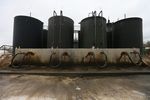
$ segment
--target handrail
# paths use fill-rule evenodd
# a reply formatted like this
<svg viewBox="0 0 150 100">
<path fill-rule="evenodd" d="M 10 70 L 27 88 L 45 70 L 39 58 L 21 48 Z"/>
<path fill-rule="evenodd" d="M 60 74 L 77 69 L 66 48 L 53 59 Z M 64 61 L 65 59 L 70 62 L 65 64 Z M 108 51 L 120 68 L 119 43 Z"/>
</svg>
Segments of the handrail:
<svg viewBox="0 0 150 100">
<path fill-rule="evenodd" d="M 7 51 L 9 51 L 7 52 L 12 53 L 13 46 L 7 45 L 2 45 L 0 48 L 0 50 L 4 50 L 4 55 L 6 50 Z"/>
</svg>

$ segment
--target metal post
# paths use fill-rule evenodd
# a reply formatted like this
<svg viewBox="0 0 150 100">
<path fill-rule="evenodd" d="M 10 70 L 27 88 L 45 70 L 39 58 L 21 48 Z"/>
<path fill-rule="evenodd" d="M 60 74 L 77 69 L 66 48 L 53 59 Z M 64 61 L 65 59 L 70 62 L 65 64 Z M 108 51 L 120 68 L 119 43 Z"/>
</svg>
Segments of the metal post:
<svg viewBox="0 0 150 100">
<path fill-rule="evenodd" d="M 62 14 L 60 17 L 60 23 L 59 36 L 59 46 L 61 49 L 61 39 L 62 27 Z"/>
</svg>

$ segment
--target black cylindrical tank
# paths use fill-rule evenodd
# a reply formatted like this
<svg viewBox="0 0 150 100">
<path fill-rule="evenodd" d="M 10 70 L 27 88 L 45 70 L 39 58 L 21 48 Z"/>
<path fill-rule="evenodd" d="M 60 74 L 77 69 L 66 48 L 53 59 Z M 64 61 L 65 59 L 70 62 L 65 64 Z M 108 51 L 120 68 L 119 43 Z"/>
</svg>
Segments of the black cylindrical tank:
<svg viewBox="0 0 150 100">
<path fill-rule="evenodd" d="M 118 21 L 114 24 L 114 47 L 117 48 L 141 48 L 142 50 L 143 44 L 143 39 L 142 24 L 142 19 L 140 18 L 135 17 L 133 18 L 129 18 Z"/>
<path fill-rule="evenodd" d="M 14 24 L 13 39 L 13 44 L 14 50 L 16 47 L 19 48 L 17 47 L 22 48 L 41 48 L 42 46 L 42 34 L 43 26 L 43 22 L 42 22 L 39 20 L 31 17 L 25 16 L 16 16 L 14 19 Z"/>
<path fill-rule="evenodd" d="M 42 38 L 42 46 L 43 48 L 47 48 L 47 38 L 48 30 L 44 29 L 43 29 Z"/>
<path fill-rule="evenodd" d="M 114 24 L 112 23 L 107 23 L 106 31 L 107 33 L 107 47 L 109 48 L 113 48 L 113 43 L 114 39 L 113 41 L 114 28 Z"/>
<path fill-rule="evenodd" d="M 57 48 L 72 48 L 73 46 L 73 41 L 74 25 L 74 21 L 71 19 L 67 17 L 63 16 L 54 16 L 50 18 L 49 17 L 48 30 L 47 46 L 50 48 L 50 47 Z"/>
<path fill-rule="evenodd" d="M 79 35 L 79 47 L 82 48 L 90 48 L 94 46 L 94 47 L 99 48 L 106 48 L 107 46 L 107 41 L 106 37 L 107 39 L 106 34 L 107 36 L 106 31 L 106 19 L 104 17 L 96 16 L 91 16 L 93 17 L 88 17 L 84 19 L 80 22 L 81 31 Z"/>
</svg>

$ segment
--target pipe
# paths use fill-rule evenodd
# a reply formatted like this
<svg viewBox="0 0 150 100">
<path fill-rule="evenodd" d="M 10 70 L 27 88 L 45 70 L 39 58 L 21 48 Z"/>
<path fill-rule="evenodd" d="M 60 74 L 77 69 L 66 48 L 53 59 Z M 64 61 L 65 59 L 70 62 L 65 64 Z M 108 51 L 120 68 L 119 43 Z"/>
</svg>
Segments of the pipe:
<svg viewBox="0 0 150 100">
<path fill-rule="evenodd" d="M 103 11 L 101 10 L 98 15 L 99 16 L 103 17 Z"/>
<path fill-rule="evenodd" d="M 57 14 L 55 10 L 53 12 L 53 16 L 57 16 Z"/>
</svg>

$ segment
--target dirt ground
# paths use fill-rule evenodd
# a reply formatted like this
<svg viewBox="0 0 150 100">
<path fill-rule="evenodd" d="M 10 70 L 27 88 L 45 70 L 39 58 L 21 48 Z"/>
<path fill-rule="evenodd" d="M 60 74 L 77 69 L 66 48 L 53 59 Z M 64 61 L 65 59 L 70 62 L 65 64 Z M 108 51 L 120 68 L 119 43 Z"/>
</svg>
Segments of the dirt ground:
<svg viewBox="0 0 150 100">
<path fill-rule="evenodd" d="M 0 78 L 0 100 L 149 100 L 150 98 L 150 76 L 126 76 L 112 77 L 108 76 L 94 77 L 66 77 L 46 76 L 26 75 L 1 75 Z"/>
</svg>

